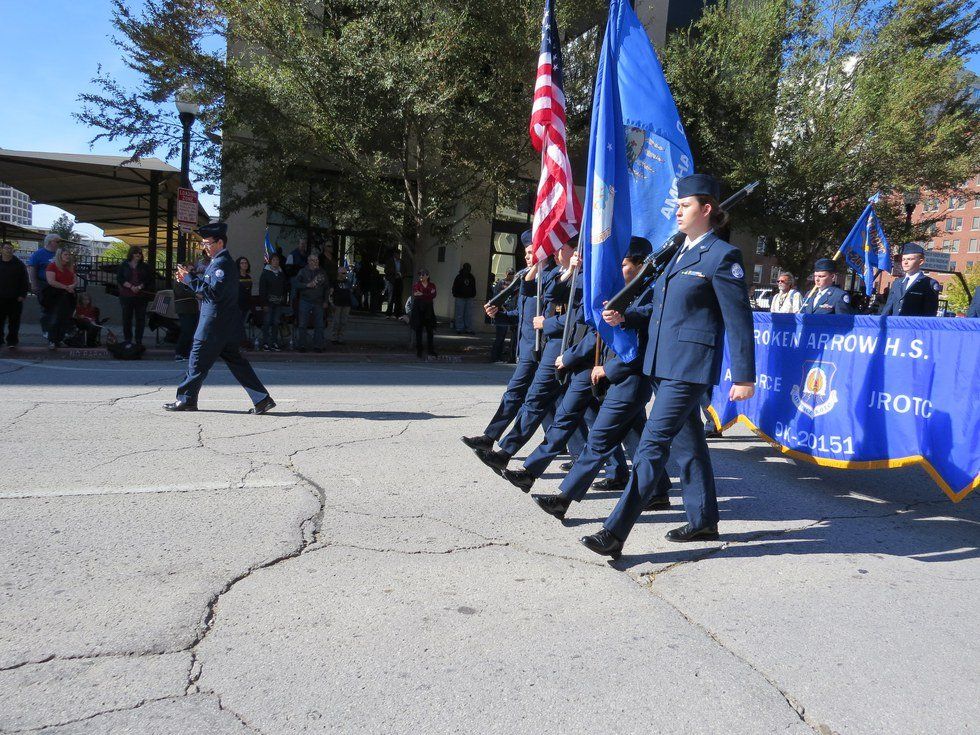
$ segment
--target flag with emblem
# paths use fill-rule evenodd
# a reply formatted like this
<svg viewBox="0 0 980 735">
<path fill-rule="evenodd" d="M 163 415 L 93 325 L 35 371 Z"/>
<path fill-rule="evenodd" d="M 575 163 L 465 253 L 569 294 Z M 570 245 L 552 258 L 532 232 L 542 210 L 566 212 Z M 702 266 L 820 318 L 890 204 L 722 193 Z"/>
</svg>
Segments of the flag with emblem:
<svg viewBox="0 0 980 735">
<path fill-rule="evenodd" d="M 581 205 L 574 189 L 571 167 L 566 145 L 565 95 L 563 89 L 563 62 L 552 0 L 546 0 L 542 24 L 542 36 L 529 132 L 533 146 L 541 155 L 541 170 L 532 225 L 532 239 L 535 261 L 545 259 L 578 234 L 582 214 Z"/>
<path fill-rule="evenodd" d="M 677 179 L 693 173 L 693 159 L 677 109 L 650 40 L 628 0 L 612 0 L 594 87 L 585 202 L 582 225 L 584 301 L 587 321 L 595 326 L 603 339 L 623 360 L 633 360 L 639 343 L 635 332 L 607 325 L 602 319 L 603 303 L 623 287 L 622 262 L 633 234 L 648 239 L 656 250 L 676 229 Z"/>
<path fill-rule="evenodd" d="M 839 248 L 839 253 L 844 259 L 848 266 L 864 280 L 866 295 L 870 297 L 874 292 L 876 275 L 882 271 L 891 272 L 892 264 L 889 243 L 873 207 L 881 195 L 876 194 L 869 199 L 866 207 Z"/>
</svg>

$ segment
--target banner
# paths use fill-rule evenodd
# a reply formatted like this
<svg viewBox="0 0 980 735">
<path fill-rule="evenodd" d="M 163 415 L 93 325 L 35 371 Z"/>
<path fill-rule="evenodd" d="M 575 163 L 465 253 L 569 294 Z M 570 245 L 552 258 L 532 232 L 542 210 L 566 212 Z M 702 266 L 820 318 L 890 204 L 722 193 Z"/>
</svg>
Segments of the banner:
<svg viewBox="0 0 980 735">
<path fill-rule="evenodd" d="M 874 210 L 874 204 L 878 201 L 880 194 L 875 194 L 870 200 L 837 252 L 843 256 L 848 266 L 864 280 L 866 296 L 870 297 L 875 292 L 875 281 L 879 272 L 891 272 L 892 266 L 889 243 L 879 220 Z"/>
<path fill-rule="evenodd" d="M 729 403 L 730 359 L 726 342 L 720 385 L 714 390 L 710 411 L 720 430 L 740 421 L 787 455 L 823 466 L 865 470 L 921 464 L 952 500 L 958 503 L 980 484 L 980 319 L 822 315 L 753 314 L 757 371 L 756 392 L 752 400 Z"/>
</svg>

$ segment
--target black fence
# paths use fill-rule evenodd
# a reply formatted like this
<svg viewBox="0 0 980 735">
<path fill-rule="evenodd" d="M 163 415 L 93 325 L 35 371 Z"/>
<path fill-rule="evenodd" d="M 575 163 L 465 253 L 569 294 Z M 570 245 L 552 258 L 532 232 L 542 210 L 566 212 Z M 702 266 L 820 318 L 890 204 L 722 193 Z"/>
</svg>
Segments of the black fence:
<svg viewBox="0 0 980 735">
<path fill-rule="evenodd" d="M 101 285 L 105 287 L 106 292 L 114 295 L 118 293 L 117 280 L 118 268 L 125 259 L 118 257 L 107 257 L 87 255 L 75 255 L 75 268 L 79 283 L 76 290 L 83 293 L 90 285 Z M 17 250 L 14 254 L 26 264 L 33 251 Z M 155 274 L 158 287 L 166 278 L 159 271 Z"/>
</svg>

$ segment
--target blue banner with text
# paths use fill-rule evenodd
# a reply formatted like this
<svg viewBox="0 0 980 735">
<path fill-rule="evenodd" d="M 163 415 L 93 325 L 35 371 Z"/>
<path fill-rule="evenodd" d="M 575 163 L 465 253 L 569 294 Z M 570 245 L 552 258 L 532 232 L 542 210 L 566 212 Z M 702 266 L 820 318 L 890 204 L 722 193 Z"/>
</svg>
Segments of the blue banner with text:
<svg viewBox="0 0 980 735">
<path fill-rule="evenodd" d="M 731 384 L 727 344 L 720 385 L 714 390 L 711 408 L 720 429 L 740 420 L 786 454 L 824 466 L 854 469 L 875 469 L 921 464 L 953 501 L 960 501 L 980 484 L 980 320 L 972 319 L 816 315 L 810 316 L 755 313 L 754 322 L 757 375 L 754 398 L 734 404 L 727 399 Z"/>
</svg>

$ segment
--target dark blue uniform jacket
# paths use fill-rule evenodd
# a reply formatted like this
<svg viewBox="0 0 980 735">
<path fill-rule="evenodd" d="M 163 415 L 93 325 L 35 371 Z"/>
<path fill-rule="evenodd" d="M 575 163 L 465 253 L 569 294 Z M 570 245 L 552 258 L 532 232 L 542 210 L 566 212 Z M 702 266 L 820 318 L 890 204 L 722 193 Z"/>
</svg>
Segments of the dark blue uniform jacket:
<svg viewBox="0 0 980 735">
<path fill-rule="evenodd" d="M 227 249 L 222 249 L 210 262 L 204 274 L 197 276 L 189 273 L 182 281 L 203 298 L 195 339 L 203 340 L 213 336 L 231 338 L 237 335 L 241 322 L 241 314 L 238 304 L 238 290 L 239 280 L 238 269 Z"/>
<path fill-rule="evenodd" d="M 839 287 L 831 285 L 821 296 L 819 292 L 814 291 L 807 295 L 801 306 L 800 314 L 852 314 L 853 310 L 850 304 L 850 298 L 846 292 Z"/>
</svg>

